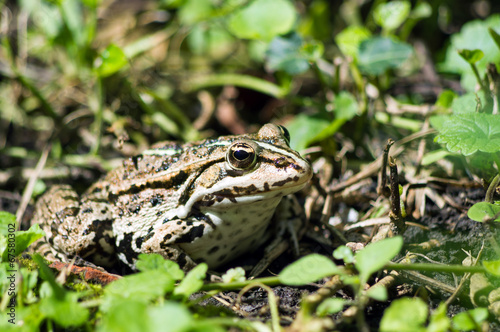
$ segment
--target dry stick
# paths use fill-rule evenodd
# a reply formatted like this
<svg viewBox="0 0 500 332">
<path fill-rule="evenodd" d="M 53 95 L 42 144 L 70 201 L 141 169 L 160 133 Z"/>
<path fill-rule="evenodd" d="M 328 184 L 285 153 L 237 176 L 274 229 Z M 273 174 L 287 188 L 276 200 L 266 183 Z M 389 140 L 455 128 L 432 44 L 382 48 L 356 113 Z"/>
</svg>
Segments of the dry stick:
<svg viewBox="0 0 500 332">
<path fill-rule="evenodd" d="M 390 177 L 391 211 L 389 215 L 391 222 L 391 229 L 394 235 L 401 235 L 405 232 L 406 228 L 405 222 L 402 216 L 401 211 L 401 204 L 399 192 L 399 182 L 397 166 L 393 158 L 391 156 L 389 159 Z"/>
<path fill-rule="evenodd" d="M 384 195 L 386 198 L 389 194 L 389 193 L 386 186 L 387 182 L 387 173 L 386 175 L 387 161 L 389 156 L 389 152 L 390 148 L 394 143 L 393 139 L 389 139 L 385 147 L 384 152 L 382 159 L 382 164 L 378 177 L 378 182 L 377 193 L 380 195 Z"/>
<path fill-rule="evenodd" d="M 40 173 L 44 167 L 51 147 L 51 145 L 47 144 L 42 152 L 41 156 L 37 164 L 34 172 L 30 178 L 26 186 L 19 206 L 16 212 L 16 219 L 18 223 L 17 227 L 18 231 L 22 220 L 23 216 L 33 192 L 36 181 Z"/>
</svg>

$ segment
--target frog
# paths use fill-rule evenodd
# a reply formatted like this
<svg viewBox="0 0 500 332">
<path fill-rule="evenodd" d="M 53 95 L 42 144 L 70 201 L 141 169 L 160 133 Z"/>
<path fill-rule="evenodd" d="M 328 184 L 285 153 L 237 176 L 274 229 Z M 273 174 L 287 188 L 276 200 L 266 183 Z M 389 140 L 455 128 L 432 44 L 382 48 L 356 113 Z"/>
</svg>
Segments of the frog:
<svg viewBox="0 0 500 332">
<path fill-rule="evenodd" d="M 70 185 L 54 185 L 36 203 L 32 224 L 39 224 L 46 234 L 34 246 L 34 250 L 40 252 L 48 261 L 67 262 L 77 257 L 103 268 L 109 268 L 118 263 L 124 264 L 134 271 L 140 254 L 158 253 L 165 259 L 174 261 L 186 271 L 203 262 L 211 269 L 216 269 L 242 255 L 254 251 L 272 238 L 278 224 L 286 223 L 277 213 L 288 197 L 305 187 L 313 175 L 309 162 L 290 146 L 290 134 L 284 126 L 266 123 L 256 133 L 250 134 L 222 136 L 183 144 L 169 141 L 157 143 L 137 155 L 124 160 L 122 165 L 110 171 L 80 196 Z"/>
</svg>

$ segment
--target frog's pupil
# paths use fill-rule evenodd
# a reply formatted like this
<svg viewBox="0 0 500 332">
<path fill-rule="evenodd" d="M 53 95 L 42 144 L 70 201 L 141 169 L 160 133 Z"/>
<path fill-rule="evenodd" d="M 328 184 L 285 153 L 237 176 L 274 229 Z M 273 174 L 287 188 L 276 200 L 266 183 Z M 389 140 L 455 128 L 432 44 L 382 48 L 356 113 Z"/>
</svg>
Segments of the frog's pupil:
<svg viewBox="0 0 500 332">
<path fill-rule="evenodd" d="M 235 159 L 242 161 L 248 158 L 250 154 L 245 150 L 235 150 L 233 156 L 234 154 Z"/>
</svg>

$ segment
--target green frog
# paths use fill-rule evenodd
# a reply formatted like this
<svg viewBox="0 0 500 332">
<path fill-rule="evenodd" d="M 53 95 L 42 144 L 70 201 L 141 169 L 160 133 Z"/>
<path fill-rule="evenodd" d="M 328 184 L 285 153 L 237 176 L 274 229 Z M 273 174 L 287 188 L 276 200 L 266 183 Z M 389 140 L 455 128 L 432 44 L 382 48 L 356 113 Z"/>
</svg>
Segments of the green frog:
<svg viewBox="0 0 500 332">
<path fill-rule="evenodd" d="M 119 260 L 134 269 L 139 253 L 159 253 L 166 259 L 175 261 L 186 271 L 203 261 L 213 270 L 244 253 L 255 250 L 271 237 L 280 216 L 273 217 L 278 206 L 284 197 L 298 191 L 305 186 L 312 176 L 311 165 L 289 146 L 289 133 L 284 127 L 267 123 L 257 133 L 251 134 L 226 136 L 183 144 L 172 142 L 159 143 L 138 155 L 123 161 L 123 165 L 111 171 L 103 178 L 89 188 L 81 197 L 68 185 L 54 186 L 38 200 L 32 223 L 38 223 L 47 235 L 36 244 L 36 250 L 41 252 L 50 261 L 69 261 L 75 255 L 100 266 L 109 267 Z"/>
</svg>

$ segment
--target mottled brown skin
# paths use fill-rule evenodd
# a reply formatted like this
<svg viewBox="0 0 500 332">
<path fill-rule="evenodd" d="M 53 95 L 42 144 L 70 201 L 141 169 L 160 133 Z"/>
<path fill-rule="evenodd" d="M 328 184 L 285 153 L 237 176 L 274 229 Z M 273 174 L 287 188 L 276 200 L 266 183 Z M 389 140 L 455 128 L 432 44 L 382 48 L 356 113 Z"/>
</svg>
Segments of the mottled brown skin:
<svg viewBox="0 0 500 332">
<path fill-rule="evenodd" d="M 296 151 L 289 148 L 286 130 L 282 127 L 269 124 L 264 126 L 255 134 L 236 136 L 227 136 L 181 145 L 170 142 L 157 144 L 140 155 L 125 160 L 122 166 L 110 171 L 107 176 L 92 186 L 81 198 L 68 186 L 54 186 L 38 201 L 33 222 L 41 225 L 47 235 L 37 246 L 46 249 L 45 255 L 50 260 L 66 260 L 70 257 L 79 256 L 102 266 L 112 265 L 118 259 L 133 268 L 139 253 L 158 253 L 167 259 L 175 260 L 183 269 L 189 269 L 199 262 L 206 262 L 213 269 L 241 254 L 259 246 L 269 237 L 273 213 L 283 197 L 301 189 L 311 177 L 311 167 Z"/>
</svg>

